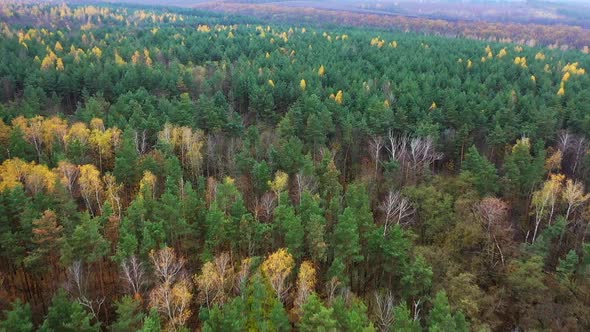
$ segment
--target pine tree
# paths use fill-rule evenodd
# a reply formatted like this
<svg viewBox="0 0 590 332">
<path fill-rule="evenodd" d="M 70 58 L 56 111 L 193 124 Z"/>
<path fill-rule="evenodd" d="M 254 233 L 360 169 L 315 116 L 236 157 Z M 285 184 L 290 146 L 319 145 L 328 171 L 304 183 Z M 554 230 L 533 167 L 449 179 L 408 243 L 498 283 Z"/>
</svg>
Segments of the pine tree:
<svg viewBox="0 0 590 332">
<path fill-rule="evenodd" d="M 469 149 L 466 155 L 466 158 L 462 166 L 462 175 L 471 180 L 474 186 L 482 196 L 495 194 L 499 188 L 499 178 L 495 166 L 485 158 L 485 156 L 480 155 L 476 147 L 472 145 Z"/>
<path fill-rule="evenodd" d="M 308 297 L 307 301 L 302 307 L 302 316 L 297 326 L 299 330 L 303 332 L 322 331 L 328 332 L 331 331 L 337 331 L 338 324 L 334 317 L 333 308 L 326 308 L 315 293 Z"/>
<path fill-rule="evenodd" d="M 11 310 L 4 310 L 4 319 L 0 321 L 0 332 L 31 332 L 34 330 L 34 326 L 32 320 L 33 319 L 31 309 L 29 303 L 23 303 L 19 298 L 11 304 Z"/>
<path fill-rule="evenodd" d="M 91 321 L 91 315 L 85 311 L 81 305 L 77 302 L 71 301 L 68 299 L 65 291 L 62 288 L 54 297 L 50 306 L 46 317 L 39 329 L 40 332 L 60 331 L 67 332 L 96 332 L 100 331 L 100 324 L 93 324 Z"/>
<path fill-rule="evenodd" d="M 117 332 L 134 331 L 139 329 L 142 325 L 144 319 L 144 315 L 141 311 L 141 303 L 129 296 L 124 296 L 121 300 L 115 303 L 116 305 L 117 320 L 112 324 L 111 329 L 113 332 Z"/>
</svg>

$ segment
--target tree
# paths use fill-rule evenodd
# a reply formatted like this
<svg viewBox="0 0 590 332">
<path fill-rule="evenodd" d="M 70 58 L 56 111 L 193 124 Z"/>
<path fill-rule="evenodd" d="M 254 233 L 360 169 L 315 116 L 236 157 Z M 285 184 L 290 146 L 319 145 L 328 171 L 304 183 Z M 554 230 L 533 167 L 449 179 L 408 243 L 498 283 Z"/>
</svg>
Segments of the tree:
<svg viewBox="0 0 590 332">
<path fill-rule="evenodd" d="M 290 275 L 295 264 L 292 256 L 283 247 L 267 257 L 263 263 L 262 262 L 261 270 L 270 283 L 279 300 L 284 300 L 290 287 L 287 283 L 287 279 Z"/>
<path fill-rule="evenodd" d="M 142 325 L 144 319 L 144 315 L 141 311 L 141 303 L 129 296 L 124 296 L 121 300 L 115 303 L 117 308 L 116 311 L 117 315 L 117 319 L 111 326 L 111 330 L 114 332 L 121 332 L 135 330 L 139 330 Z"/>
<path fill-rule="evenodd" d="M 198 298 L 197 297 L 198 302 L 210 309 L 215 305 L 222 305 L 228 301 L 231 289 L 234 285 L 234 280 L 235 276 L 234 269 L 231 263 L 229 254 L 225 252 L 215 257 L 214 261 L 205 263 L 200 274 L 198 275 L 194 275 L 193 279 L 199 291 Z"/>
<path fill-rule="evenodd" d="M 536 239 L 538 230 L 542 220 L 546 217 L 550 226 L 551 224 L 556 205 L 556 204 L 563 188 L 563 181 L 565 177 L 562 175 L 556 175 L 552 174 L 549 179 L 545 182 L 540 190 L 534 192 L 531 203 L 535 209 L 535 224 L 532 239 L 532 243 L 534 243 Z"/>
<path fill-rule="evenodd" d="M 307 298 L 312 294 L 315 288 L 316 280 L 316 272 L 311 262 L 305 260 L 300 266 L 296 284 L 297 293 L 294 302 L 294 306 L 296 309 L 300 309 L 302 305 L 306 302 Z"/>
<path fill-rule="evenodd" d="M 407 307 L 403 302 L 394 307 L 393 314 L 395 318 L 392 327 L 392 331 L 398 331 L 417 332 L 422 331 L 422 328 L 417 317 L 412 317 L 410 311 Z"/>
<path fill-rule="evenodd" d="M 505 176 L 507 183 L 506 188 L 516 194 L 522 196 L 527 196 L 533 189 L 536 183 L 540 181 L 544 171 L 544 154 L 539 147 L 536 157 L 531 154 L 531 144 L 529 138 L 523 138 L 515 143 L 512 149 L 511 154 L 507 156 L 504 164 Z"/>
<path fill-rule="evenodd" d="M 151 309 L 149 315 L 145 317 L 141 329 L 137 330 L 140 332 L 160 332 L 162 331 L 160 318 L 156 309 Z"/>
<path fill-rule="evenodd" d="M 469 328 L 463 316 L 460 312 L 455 314 L 452 313 L 445 291 L 442 290 L 437 293 L 433 302 L 433 307 L 430 313 L 428 321 L 429 331 L 435 332 L 436 331 L 469 331 Z"/>
<path fill-rule="evenodd" d="M 280 234 L 284 234 L 285 244 L 290 253 L 296 261 L 304 255 L 304 238 L 305 234 L 303 224 L 302 226 L 301 218 L 295 214 L 295 209 L 289 204 L 288 206 L 286 194 L 281 203 L 279 199 L 279 205 L 274 212 L 274 223 L 277 227 Z"/>
<path fill-rule="evenodd" d="M 383 235 L 385 236 L 387 232 L 388 227 L 392 221 L 398 224 L 404 224 L 408 222 L 407 220 L 414 212 L 412 207 L 408 199 L 402 196 L 401 192 L 395 191 L 390 191 L 383 202 L 379 205 L 379 209 L 385 214 L 384 229 Z"/>
<path fill-rule="evenodd" d="M 57 215 L 52 210 L 46 210 L 42 217 L 33 221 L 33 237 L 32 242 L 38 246 L 29 255 L 26 260 L 26 265 L 36 265 L 44 261 L 51 262 L 55 262 L 58 257 L 57 255 L 63 239 L 62 234 L 63 226 L 57 224 Z"/>
<path fill-rule="evenodd" d="M 463 162 L 461 170 L 461 174 L 472 181 L 475 188 L 476 188 L 480 195 L 493 194 L 497 192 L 499 188 L 499 178 L 495 166 L 491 163 L 483 156 L 479 154 L 479 152 L 475 146 L 471 146 L 468 150 L 465 160 Z"/>
<path fill-rule="evenodd" d="M 31 332 L 34 330 L 34 326 L 32 320 L 33 319 L 31 309 L 29 303 L 24 303 L 19 299 L 15 300 L 17 301 L 12 302 L 10 310 L 5 310 L 4 313 L 5 319 L 0 321 L 0 331 L 5 332 Z"/>
<path fill-rule="evenodd" d="M 70 237 L 67 238 L 62 249 L 63 261 L 68 262 L 81 261 L 91 263 L 102 259 L 107 253 L 109 249 L 109 245 L 107 241 L 101 233 L 101 227 L 99 223 L 99 218 L 91 218 L 88 214 L 84 214 L 82 221 L 74 230 Z"/>
<path fill-rule="evenodd" d="M 310 295 L 305 303 L 302 307 L 302 316 L 297 326 L 299 330 L 303 332 L 320 331 L 336 331 L 337 323 L 333 316 L 333 308 L 326 308 L 315 293 Z"/>
<path fill-rule="evenodd" d="M 337 323 L 337 331 L 353 331 L 374 332 L 376 330 L 372 323 L 369 319 L 366 305 L 359 299 L 353 296 L 346 301 L 341 295 L 332 303 L 333 312 L 333 316 Z"/>
<path fill-rule="evenodd" d="M 139 156 L 135 141 L 135 133 L 129 129 L 124 131 L 121 145 L 115 155 L 115 165 L 113 170 L 113 174 L 116 178 L 118 182 L 125 184 L 129 188 L 133 186 L 139 179 L 140 174 L 138 164 Z"/>
<path fill-rule="evenodd" d="M 134 296 L 134 298 L 140 297 L 144 286 L 146 282 L 146 278 L 143 263 L 137 256 L 133 255 L 121 261 L 120 265 L 121 269 L 121 277 L 126 283 L 129 290 Z"/>
<path fill-rule="evenodd" d="M 53 298 L 46 317 L 39 329 L 39 331 L 46 332 L 53 331 L 76 332 L 83 332 L 100 331 L 100 324 L 94 324 L 90 322 L 92 318 L 90 314 L 84 311 L 83 307 L 79 303 L 71 301 L 68 299 L 65 291 L 59 290 Z"/>
<path fill-rule="evenodd" d="M 183 269 L 185 262 L 184 258 L 178 258 L 172 248 L 166 247 L 156 251 L 151 250 L 150 257 L 152 261 L 155 275 L 158 279 L 158 283 L 152 290 L 150 294 L 150 307 L 155 309 L 165 317 L 167 322 L 167 327 L 171 330 L 176 330 L 182 328 L 191 316 L 190 303 L 192 299 L 192 286 L 189 280 L 185 277 Z"/>
<path fill-rule="evenodd" d="M 571 213 L 575 212 L 577 208 L 585 203 L 590 197 L 590 195 L 584 193 L 584 189 L 582 184 L 578 182 L 574 182 L 572 179 L 568 179 L 562 193 L 563 200 L 566 202 L 567 206 L 565 217 L 566 221 L 567 221 Z"/>
<path fill-rule="evenodd" d="M 92 164 L 80 165 L 80 173 L 78 183 L 79 181 L 81 195 L 82 195 L 89 211 L 93 216 L 101 214 L 102 210 L 103 198 L 104 191 L 99 170 Z"/>
<path fill-rule="evenodd" d="M 335 227 L 333 235 L 332 246 L 334 250 L 334 256 L 342 260 L 346 267 L 350 269 L 351 264 L 360 261 L 364 258 L 360 253 L 361 249 L 360 245 L 359 232 L 357 221 L 355 218 L 353 210 L 349 207 L 347 207 L 339 218 L 339 220 Z"/>
</svg>

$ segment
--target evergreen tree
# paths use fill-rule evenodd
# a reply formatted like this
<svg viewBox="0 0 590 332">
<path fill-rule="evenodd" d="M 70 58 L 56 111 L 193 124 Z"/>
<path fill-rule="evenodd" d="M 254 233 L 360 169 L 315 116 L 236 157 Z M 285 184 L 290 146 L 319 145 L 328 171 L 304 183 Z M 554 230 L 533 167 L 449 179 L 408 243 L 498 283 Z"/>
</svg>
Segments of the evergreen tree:
<svg viewBox="0 0 590 332">
<path fill-rule="evenodd" d="M 32 332 L 34 328 L 32 320 L 32 314 L 30 306 L 28 303 L 22 303 L 20 299 L 18 299 L 11 304 L 11 310 L 4 310 L 4 319 L 0 321 L 0 332 Z"/>
<path fill-rule="evenodd" d="M 480 195 L 485 196 L 486 194 L 493 195 L 499 190 L 499 178 L 495 166 L 486 159 L 485 156 L 480 155 L 479 152 L 475 146 L 471 146 L 468 150 L 465 160 L 462 165 L 462 176 L 470 179 Z"/>
<path fill-rule="evenodd" d="M 129 296 L 124 296 L 121 300 L 115 303 L 117 307 L 116 310 L 117 316 L 117 320 L 112 324 L 111 329 L 114 332 L 134 331 L 139 329 L 142 325 L 144 319 L 144 315 L 141 311 L 141 304 L 139 301 L 135 300 Z"/>
<path fill-rule="evenodd" d="M 303 332 L 320 331 L 328 332 L 329 331 L 337 331 L 338 324 L 334 317 L 333 308 L 326 308 L 315 293 L 310 295 L 302 307 L 302 316 L 297 326 L 299 330 Z"/>
<path fill-rule="evenodd" d="M 100 324 L 95 324 L 91 322 L 92 318 L 90 314 L 85 311 L 79 303 L 69 300 L 65 291 L 62 288 L 54 297 L 50 306 L 46 317 L 39 329 L 42 332 L 58 331 L 71 332 L 83 332 L 100 331 Z"/>
</svg>

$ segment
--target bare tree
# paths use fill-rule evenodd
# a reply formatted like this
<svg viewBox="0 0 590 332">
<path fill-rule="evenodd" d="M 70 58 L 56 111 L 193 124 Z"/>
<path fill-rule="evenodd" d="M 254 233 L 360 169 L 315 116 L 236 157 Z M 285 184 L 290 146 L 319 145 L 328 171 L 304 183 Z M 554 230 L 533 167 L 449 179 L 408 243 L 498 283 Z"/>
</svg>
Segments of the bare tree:
<svg viewBox="0 0 590 332">
<path fill-rule="evenodd" d="M 374 313 L 376 318 L 376 322 L 378 326 L 380 331 L 390 331 L 392 326 L 394 322 L 394 309 L 395 305 L 394 298 L 393 294 L 391 292 L 383 293 L 379 292 L 375 292 L 374 296 L 375 300 Z"/>
<path fill-rule="evenodd" d="M 385 217 L 384 226 L 384 230 L 383 235 L 385 236 L 388 228 L 391 223 L 394 222 L 398 224 L 406 224 L 409 222 L 408 219 L 414 212 L 410 202 L 407 198 L 403 197 L 399 191 L 390 191 L 383 202 L 379 205 L 379 209 L 384 213 Z"/>
<path fill-rule="evenodd" d="M 559 135 L 557 141 L 557 147 L 563 154 L 564 168 L 571 177 L 575 177 L 584 158 L 588 149 L 590 148 L 590 144 L 585 137 L 572 134 L 567 131 L 562 131 Z"/>
<path fill-rule="evenodd" d="M 134 255 L 124 260 L 121 264 L 121 277 L 127 284 L 128 289 L 134 294 L 137 295 L 141 294 L 144 285 L 146 281 L 145 278 L 145 271 L 142 262 Z"/>
<path fill-rule="evenodd" d="M 377 178 L 379 165 L 380 161 L 380 154 L 383 147 L 384 147 L 385 141 L 382 136 L 374 136 L 370 138 L 369 143 L 369 148 L 371 155 L 371 157 L 374 163 L 374 175 L 375 179 Z"/>
<path fill-rule="evenodd" d="M 419 299 L 413 301 L 413 320 L 415 321 L 419 321 L 420 319 L 421 308 L 420 307 L 421 303 L 421 299 Z"/>
<path fill-rule="evenodd" d="M 477 217 L 479 217 L 483 225 L 487 232 L 488 236 L 499 253 L 502 265 L 504 266 L 505 262 L 504 254 L 502 249 L 501 238 L 505 238 L 511 231 L 511 227 L 507 221 L 508 211 L 508 204 L 500 199 L 493 197 L 487 197 L 474 205 L 474 212 Z M 492 247 L 491 254 L 491 259 L 494 260 L 494 251 Z"/>
<path fill-rule="evenodd" d="M 271 192 L 267 192 L 262 196 L 259 203 L 259 207 L 264 220 L 268 221 L 272 218 L 275 207 L 276 209 L 277 202 L 277 198 L 275 194 Z"/>
<path fill-rule="evenodd" d="M 434 140 L 429 136 L 424 138 L 420 137 L 411 138 L 407 136 L 395 136 L 391 130 L 388 137 L 388 143 L 387 147 L 391 160 L 398 162 L 405 180 L 407 180 L 411 174 L 413 177 L 422 176 L 425 170 L 429 167 L 436 161 L 442 159 L 442 154 L 435 151 Z"/>
<path fill-rule="evenodd" d="M 181 273 L 185 263 L 185 259 L 179 257 L 175 254 L 174 249 L 169 247 L 166 247 L 157 251 L 153 251 L 150 253 L 150 257 L 153 263 L 154 271 L 155 274 L 162 283 L 172 283 L 179 277 Z"/>
<path fill-rule="evenodd" d="M 313 176 L 304 174 L 304 173 L 300 171 L 296 174 L 295 179 L 295 180 L 297 188 L 298 199 L 300 203 L 301 201 L 301 197 L 302 195 L 306 190 L 311 192 L 315 190 L 317 185 Z"/>
<path fill-rule="evenodd" d="M 98 315 L 105 301 L 105 297 L 89 298 L 87 288 L 87 281 L 82 263 L 80 260 L 76 260 L 67 268 L 67 281 L 65 287 L 71 296 L 75 298 L 77 302 L 88 309 L 94 318 L 98 320 Z"/>
<path fill-rule="evenodd" d="M 340 288 L 341 284 L 341 283 L 337 277 L 332 277 L 326 284 L 326 292 L 328 295 L 327 301 L 330 306 L 332 302 L 336 295 L 336 291 Z"/>
<path fill-rule="evenodd" d="M 156 251 L 151 251 L 150 256 L 153 263 L 154 272 L 158 279 L 158 283 L 152 290 L 150 294 L 150 306 L 157 309 L 167 320 L 167 329 L 173 331 L 180 329 L 190 317 L 190 304 L 192 297 L 192 284 L 187 278 L 183 269 L 185 262 L 184 258 L 177 256 L 172 248 L 167 247 Z"/>
<path fill-rule="evenodd" d="M 146 130 L 144 130 L 140 133 L 139 131 L 135 131 L 134 139 L 136 150 L 139 155 L 144 155 L 147 150 L 147 139 Z"/>
</svg>

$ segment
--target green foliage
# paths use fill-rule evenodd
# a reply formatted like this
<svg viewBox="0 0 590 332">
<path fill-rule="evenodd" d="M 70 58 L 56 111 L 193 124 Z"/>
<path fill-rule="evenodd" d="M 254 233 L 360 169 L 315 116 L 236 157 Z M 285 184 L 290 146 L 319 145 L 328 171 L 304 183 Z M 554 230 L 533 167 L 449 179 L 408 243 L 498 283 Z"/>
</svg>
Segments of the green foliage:
<svg viewBox="0 0 590 332">
<path fill-rule="evenodd" d="M 334 317 L 334 310 L 331 308 L 326 308 L 315 293 L 308 297 L 307 301 L 302 305 L 302 316 L 297 326 L 299 330 L 303 332 L 320 331 L 326 332 L 329 331 L 337 331 L 338 324 Z"/>
<path fill-rule="evenodd" d="M 462 165 L 462 171 L 461 175 L 470 180 L 481 196 L 488 194 L 494 195 L 499 189 L 499 178 L 495 166 L 486 159 L 485 156 L 480 155 L 476 147 L 472 145 L 468 150 L 466 157 Z"/>
<path fill-rule="evenodd" d="M 0 321 L 0 331 L 5 332 L 32 332 L 34 328 L 32 320 L 32 314 L 30 306 L 28 303 L 23 303 L 19 298 L 11 304 L 11 310 L 4 310 L 4 319 Z"/>
<path fill-rule="evenodd" d="M 78 260 L 89 263 L 97 261 L 103 257 L 109 251 L 109 245 L 101 232 L 101 226 L 99 223 L 99 218 L 92 218 L 86 213 L 83 217 L 81 224 L 76 227 L 73 232 L 64 245 L 62 251 L 62 260 L 69 263 Z"/>
<path fill-rule="evenodd" d="M 372 323 L 369 319 L 366 305 L 361 300 L 355 299 L 351 299 L 348 305 L 343 297 L 338 297 L 332 302 L 333 316 L 337 324 L 336 330 L 341 331 L 362 331 L 367 332 L 376 330 Z"/>
<path fill-rule="evenodd" d="M 100 324 L 91 323 L 92 319 L 90 314 L 85 311 L 81 305 L 77 302 L 69 300 L 66 293 L 63 289 L 60 289 L 56 295 L 54 296 L 45 319 L 39 329 L 39 331 L 47 332 L 51 331 L 80 332 L 100 331 Z"/>
<path fill-rule="evenodd" d="M 461 312 L 453 314 L 447 298 L 446 292 L 441 289 L 436 295 L 433 301 L 433 307 L 430 313 L 428 321 L 428 330 L 433 332 L 438 331 L 469 331 L 469 326 L 465 320 L 465 318 Z"/>
<path fill-rule="evenodd" d="M 392 326 L 392 330 L 394 331 L 417 332 L 422 331 L 422 327 L 420 326 L 419 321 L 413 319 L 410 309 L 406 305 L 406 304 L 402 302 L 393 308 L 394 321 Z"/>
<path fill-rule="evenodd" d="M 138 330 L 142 325 L 144 319 L 144 315 L 141 310 L 141 303 L 129 296 L 124 296 L 120 301 L 116 302 L 116 306 L 117 320 L 112 324 L 111 329 L 113 331 L 121 332 L 125 331 Z"/>
</svg>

